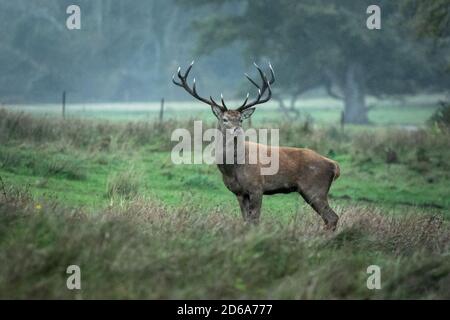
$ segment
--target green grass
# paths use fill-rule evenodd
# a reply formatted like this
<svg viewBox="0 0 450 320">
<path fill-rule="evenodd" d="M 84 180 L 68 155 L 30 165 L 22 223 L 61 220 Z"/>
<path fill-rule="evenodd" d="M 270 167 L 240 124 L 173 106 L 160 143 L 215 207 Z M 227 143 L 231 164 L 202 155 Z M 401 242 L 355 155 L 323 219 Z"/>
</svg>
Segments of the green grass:
<svg viewBox="0 0 450 320">
<path fill-rule="evenodd" d="M 303 124 L 270 123 L 280 128 L 281 145 L 309 147 L 338 161 L 341 168 L 341 176 L 333 185 L 330 193 L 331 205 L 341 217 L 337 232 L 333 234 L 322 232 L 322 219 L 296 194 L 266 196 L 263 201 L 262 222 L 257 228 L 243 225 L 235 196 L 224 187 L 219 171 L 212 165 L 174 165 L 170 158 L 170 133 L 175 127 L 192 126 L 192 122 L 169 122 L 162 127 L 146 123 L 110 123 L 96 120 L 92 121 L 46 119 L 0 111 L 0 250 L 0 284 L 0 298 L 287 298 L 353 298 L 368 299 L 391 298 L 449 298 L 450 278 L 450 189 L 450 141 L 448 135 L 432 130 L 393 129 L 380 126 L 346 128 L 344 132 L 330 125 L 306 130 Z M 73 264 L 80 265 L 82 272 L 82 291 L 66 290 L 66 267 Z M 382 267 L 382 291 L 366 289 L 367 267 L 373 263 Z M 395 150 L 398 160 L 387 164 L 388 150 Z"/>
<path fill-rule="evenodd" d="M 235 198 L 223 185 L 220 173 L 214 165 L 175 165 L 170 161 L 170 152 L 157 152 L 144 148 L 131 154 L 125 152 L 113 155 L 108 153 L 91 155 L 73 151 L 66 155 L 55 151 L 37 151 L 33 146 L 9 147 L 2 146 L 0 150 L 4 153 L 21 155 L 25 158 L 39 159 L 39 163 L 56 163 L 62 159 L 72 165 L 71 170 L 83 173 L 82 179 L 74 179 L 63 172 L 48 173 L 30 169 L 26 160 L 11 169 L 0 164 L 0 174 L 6 182 L 17 186 L 27 185 L 30 192 L 38 198 L 43 196 L 61 200 L 68 204 L 84 206 L 106 207 L 111 199 L 106 195 L 108 182 L 113 175 L 131 171 L 131 175 L 139 175 L 140 186 L 136 188 L 142 193 L 150 194 L 167 204 L 176 206 L 183 203 L 184 196 L 209 208 L 213 208 L 226 203 L 231 207 L 238 207 Z M 449 172 L 444 169 L 434 168 L 432 172 L 422 175 L 405 164 L 387 164 L 381 161 L 358 163 L 345 155 L 335 157 L 341 167 L 341 177 L 333 184 L 330 195 L 336 202 L 357 201 L 367 201 L 389 206 L 404 205 L 441 208 L 448 212 L 450 208 L 450 201 L 448 185 L 450 178 Z M 264 197 L 263 212 L 291 214 L 304 201 L 297 194 Z"/>
<path fill-rule="evenodd" d="M 302 210 L 284 222 L 275 217 L 266 217 L 260 226 L 254 227 L 243 225 L 238 216 L 222 207 L 217 210 L 204 210 L 189 202 L 175 209 L 168 209 L 160 203 L 147 199 L 137 199 L 99 211 L 94 214 L 45 203 L 36 204 L 23 195 L 13 197 L 8 193 L 6 198 L 0 195 L 0 258 L 3 262 L 0 271 L 0 298 L 73 298 L 180 299 L 267 298 L 298 299 L 349 298 L 368 299 L 391 298 L 449 298 L 448 282 L 450 271 L 450 260 L 448 252 L 450 230 L 439 216 L 415 210 L 406 216 L 396 217 L 370 207 L 349 205 L 341 215 L 341 223 L 337 232 L 333 234 L 322 232 L 319 218 Z M 66 267 L 74 264 L 81 268 L 81 291 L 71 291 L 66 288 Z M 382 273 L 382 290 L 367 290 L 367 267 L 374 264 L 380 266 Z"/>
<path fill-rule="evenodd" d="M 443 95 L 421 95 L 412 97 L 403 97 L 399 99 L 387 99 L 381 100 L 369 98 L 367 102 L 372 108 L 369 114 L 370 121 L 376 125 L 422 125 L 438 107 L 438 101 L 443 99 Z M 122 103 L 68 104 L 66 108 L 66 117 L 79 118 L 107 119 L 114 121 L 143 121 L 148 120 L 153 121 L 159 118 L 160 102 L 150 102 L 148 103 Z M 339 124 L 341 112 L 343 108 L 342 101 L 326 97 L 306 97 L 298 100 L 296 106 L 304 118 L 308 114 L 317 124 Z M 212 118 L 211 109 L 200 103 L 191 100 L 187 102 L 166 101 L 164 119 L 185 119 L 187 113 L 193 118 L 210 122 Z M 44 105 L 22 105 L 4 106 L 12 110 L 30 112 L 36 115 L 61 117 L 61 106 L 57 104 L 46 104 Z M 283 116 L 278 110 L 278 104 L 272 101 L 260 108 L 253 116 L 253 123 L 257 125 L 282 120 Z M 229 101 L 230 106 L 239 105 L 242 101 Z"/>
</svg>

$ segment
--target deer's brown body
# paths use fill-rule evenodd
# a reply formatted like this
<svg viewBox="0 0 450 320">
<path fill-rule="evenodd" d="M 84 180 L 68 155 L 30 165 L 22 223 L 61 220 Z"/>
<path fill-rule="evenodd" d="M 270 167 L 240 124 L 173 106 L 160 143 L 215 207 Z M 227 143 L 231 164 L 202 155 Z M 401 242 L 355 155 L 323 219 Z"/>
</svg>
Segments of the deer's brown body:
<svg viewBox="0 0 450 320">
<path fill-rule="evenodd" d="M 338 217 L 328 204 L 328 193 L 332 182 L 339 177 L 340 172 L 338 164 L 334 161 L 322 156 L 310 149 L 285 147 L 277 147 L 258 144 L 251 146 L 255 142 L 245 142 L 245 156 L 246 160 L 244 164 L 217 164 L 222 174 L 224 183 L 228 189 L 236 195 L 244 220 L 251 222 L 259 222 L 260 213 L 263 195 L 269 195 L 284 193 L 298 192 L 313 209 L 321 216 L 325 223 L 325 228 L 333 230 L 337 227 Z M 274 75 L 271 65 L 270 69 L 272 77 L 270 82 L 260 68 L 256 66 L 263 82 L 261 87 L 246 75 L 249 80 L 258 88 L 258 95 L 255 100 L 247 104 L 248 96 L 242 106 L 235 110 L 227 110 L 222 97 L 222 105 L 217 104 L 212 98 L 206 99 L 199 96 L 196 91 L 195 80 L 192 89 L 187 83 L 187 77 L 192 67 L 192 63 L 183 77 L 179 67 L 178 76 L 180 83 L 173 80 L 175 84 L 184 88 L 192 95 L 203 102 L 209 104 L 218 120 L 218 128 L 225 137 L 227 131 L 237 135 L 242 133 L 242 121 L 251 116 L 255 109 L 253 106 L 266 102 L 271 98 L 271 90 L 270 86 L 274 81 Z M 272 175 L 261 175 L 261 163 L 257 161 L 254 165 L 249 160 L 249 153 L 263 148 L 263 154 L 270 156 L 272 152 L 278 152 L 279 167 L 277 172 Z M 262 98 L 267 90 L 268 94 L 266 98 Z"/>
<path fill-rule="evenodd" d="M 332 182 L 339 177 L 340 172 L 338 164 L 334 161 L 322 156 L 310 149 L 285 147 L 269 147 L 258 143 L 257 148 L 263 148 L 265 153 L 278 152 L 279 156 L 279 171 L 273 175 L 261 175 L 261 164 L 248 164 L 248 152 L 255 149 L 248 146 L 250 142 L 246 142 L 246 164 L 219 164 L 218 167 L 222 174 L 224 183 L 228 189 L 237 196 L 243 217 L 247 221 L 258 221 L 259 219 L 263 195 L 297 192 L 304 198 L 323 219 L 327 228 L 334 229 L 339 218 L 328 205 L 328 192 Z"/>
</svg>

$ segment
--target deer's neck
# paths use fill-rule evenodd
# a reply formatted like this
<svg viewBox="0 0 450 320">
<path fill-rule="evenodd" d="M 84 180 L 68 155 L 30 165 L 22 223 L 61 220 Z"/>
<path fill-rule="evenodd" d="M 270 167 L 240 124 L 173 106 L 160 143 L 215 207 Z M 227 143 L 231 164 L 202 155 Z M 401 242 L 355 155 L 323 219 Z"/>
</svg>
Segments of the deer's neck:
<svg viewBox="0 0 450 320">
<path fill-rule="evenodd" d="M 217 148 L 220 148 L 222 152 L 220 154 L 218 159 L 218 167 L 220 171 L 224 174 L 229 175 L 234 175 L 236 169 L 240 166 L 238 163 L 238 146 L 237 148 L 238 142 L 238 137 L 227 137 L 226 130 L 221 130 L 222 136 L 222 141 L 218 139 L 217 143 L 222 145 L 220 147 L 218 144 Z M 232 161 L 229 161 L 231 157 Z"/>
</svg>

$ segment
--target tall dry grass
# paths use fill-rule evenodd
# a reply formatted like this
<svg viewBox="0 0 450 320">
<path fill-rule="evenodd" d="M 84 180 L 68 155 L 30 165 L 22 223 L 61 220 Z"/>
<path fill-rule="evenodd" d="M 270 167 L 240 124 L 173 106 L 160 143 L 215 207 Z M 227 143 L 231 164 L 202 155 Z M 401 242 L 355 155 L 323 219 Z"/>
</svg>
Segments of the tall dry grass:
<svg viewBox="0 0 450 320">
<path fill-rule="evenodd" d="M 60 142 L 78 148 L 91 149 L 97 151 L 109 150 L 111 148 L 120 148 L 151 144 L 159 144 L 167 140 L 161 137 L 170 137 L 170 133 L 176 127 L 173 121 L 168 121 L 162 124 L 155 122 L 143 122 L 116 123 L 103 120 L 69 119 L 64 120 L 50 117 L 37 117 L 27 113 L 21 112 L 12 112 L 5 109 L 0 109 L 0 143 L 15 142 L 26 142 L 40 144 Z"/>
<path fill-rule="evenodd" d="M 244 224 L 236 213 L 219 210 L 206 211 L 190 203 L 178 208 L 172 208 L 152 199 L 140 198 L 116 204 L 94 213 L 62 206 L 57 203 L 38 203 L 23 192 L 7 188 L 5 196 L 0 196 L 0 260 L 5 261 L 0 268 L 0 297 L 5 298 L 209 298 L 217 299 L 224 298 L 355 298 L 359 299 L 398 298 L 450 298 L 450 228 L 440 215 L 416 210 L 407 215 L 395 216 L 370 206 L 350 206 L 341 210 L 341 221 L 336 233 L 323 232 L 321 220 L 310 212 L 304 212 L 288 221 L 282 222 L 274 217 L 266 219 L 257 227 Z M 65 269 L 72 264 L 80 265 L 82 272 L 82 290 L 73 292 L 65 287 L 66 276 Z M 371 264 L 380 265 L 382 272 L 382 290 L 368 290 L 366 286 L 366 268 Z"/>
<path fill-rule="evenodd" d="M 69 119 L 65 120 L 46 117 L 36 117 L 24 112 L 14 112 L 4 109 L 0 109 L 0 143 L 15 142 L 27 142 L 40 144 L 55 143 L 97 151 L 104 151 L 125 148 L 133 148 L 144 145 L 152 145 L 155 150 L 169 151 L 175 143 L 170 141 L 171 133 L 177 128 L 185 128 L 192 132 L 194 119 L 188 119 L 184 121 L 168 120 L 163 123 L 143 121 L 123 123 L 111 122 L 103 120 Z M 280 129 L 280 145 L 311 148 L 325 155 L 332 156 L 346 154 L 352 154 L 355 159 L 385 161 L 387 153 L 392 150 L 397 153 L 400 161 L 431 159 L 437 158 L 437 163 L 445 165 L 449 162 L 445 161 L 446 153 L 450 148 L 450 137 L 442 131 L 423 128 L 412 130 L 407 130 L 399 128 L 349 128 L 344 131 L 336 127 L 315 127 L 304 122 L 295 123 L 289 122 L 278 122 L 266 125 L 270 128 Z M 214 127 L 214 121 L 205 124 L 204 129 Z"/>
</svg>

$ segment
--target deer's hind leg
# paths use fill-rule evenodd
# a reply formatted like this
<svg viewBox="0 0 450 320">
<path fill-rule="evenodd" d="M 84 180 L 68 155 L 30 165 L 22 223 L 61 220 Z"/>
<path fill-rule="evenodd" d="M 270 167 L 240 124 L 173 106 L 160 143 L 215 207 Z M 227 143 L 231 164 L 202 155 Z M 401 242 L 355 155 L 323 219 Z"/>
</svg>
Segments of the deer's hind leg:
<svg viewBox="0 0 450 320">
<path fill-rule="evenodd" d="M 330 206 L 329 206 L 327 197 L 324 197 L 320 198 L 313 198 L 310 203 L 309 203 L 314 210 L 319 214 L 324 221 L 325 223 L 325 229 L 333 231 L 335 231 L 339 218 L 338 216 Z"/>
<path fill-rule="evenodd" d="M 318 187 L 306 190 L 300 188 L 299 192 L 305 200 L 320 216 L 323 220 L 325 224 L 325 229 L 328 230 L 335 231 L 339 218 L 338 216 L 329 205 L 328 200 L 328 192 L 331 181 L 329 185 L 322 188 Z"/>
</svg>

